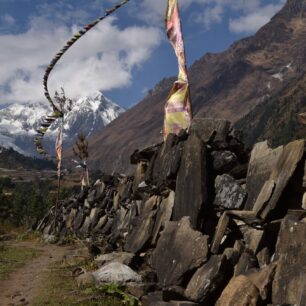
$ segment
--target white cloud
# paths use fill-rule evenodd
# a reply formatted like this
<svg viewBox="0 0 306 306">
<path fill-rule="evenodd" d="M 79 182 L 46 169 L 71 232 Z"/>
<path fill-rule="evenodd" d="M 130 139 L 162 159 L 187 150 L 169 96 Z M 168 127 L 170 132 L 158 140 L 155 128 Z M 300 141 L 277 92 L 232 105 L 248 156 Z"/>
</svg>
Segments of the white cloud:
<svg viewBox="0 0 306 306">
<path fill-rule="evenodd" d="M 97 89 L 104 91 L 130 85 L 132 78 L 132 70 L 140 67 L 150 56 L 154 48 L 158 46 L 161 40 L 161 33 L 157 28 L 145 26 L 133 26 L 121 29 L 117 26 L 115 18 L 109 18 L 88 33 L 70 49 L 60 61 L 50 76 L 50 92 L 53 92 L 63 86 L 69 97 L 73 98 L 88 94 Z M 0 57 L 0 99 L 1 103 L 13 102 L 40 101 L 44 99 L 43 95 L 42 80 L 45 67 L 67 39 L 77 31 L 77 27 L 68 27 L 62 23 L 52 23 L 41 17 L 37 17 L 32 20 L 29 31 L 16 35 L 0 35 L 0 44 L 1 48 Z"/>
<path fill-rule="evenodd" d="M 3 14 L 5 15 L 1 16 L 1 23 L 5 26 L 9 26 L 7 27 L 14 26 L 16 21 L 15 21 L 14 17 L 9 14 Z"/>
<path fill-rule="evenodd" d="M 230 30 L 234 32 L 239 32 L 252 33 L 265 23 L 281 8 L 285 1 L 286 0 L 275 0 L 276 4 L 271 4 L 265 5 L 265 0 L 181 0 L 179 3 L 182 13 L 193 5 L 194 9 L 191 15 L 192 22 L 202 25 L 205 30 L 208 30 L 215 24 L 223 22 L 226 14 L 241 14 L 241 17 L 234 19 L 230 19 L 229 26 Z M 138 4 L 133 3 L 132 9 L 132 13 L 142 20 L 161 26 L 163 26 L 163 19 L 166 6 L 166 0 L 144 0 Z M 243 25 L 246 25 L 246 30 L 242 31 Z"/>
<path fill-rule="evenodd" d="M 235 19 L 230 19 L 229 25 L 230 31 L 234 32 L 235 33 L 247 33 L 245 34 L 253 33 L 269 21 L 274 14 L 281 9 L 282 5 L 283 4 L 274 5 L 270 4 L 259 8 L 255 11 L 248 14 Z"/>
</svg>

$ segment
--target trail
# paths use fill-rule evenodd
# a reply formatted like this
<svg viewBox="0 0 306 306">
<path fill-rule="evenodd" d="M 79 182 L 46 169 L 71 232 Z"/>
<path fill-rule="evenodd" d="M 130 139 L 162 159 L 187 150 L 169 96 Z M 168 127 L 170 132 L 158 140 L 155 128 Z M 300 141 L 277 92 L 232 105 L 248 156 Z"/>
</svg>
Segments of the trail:
<svg viewBox="0 0 306 306">
<path fill-rule="evenodd" d="M 31 301 L 36 297 L 44 285 L 43 281 L 45 272 L 49 269 L 50 265 L 63 260 L 65 256 L 71 252 L 71 248 L 67 247 L 62 247 L 55 245 L 42 244 L 33 242 L 17 242 L 12 245 L 20 247 L 25 247 L 38 250 L 42 253 L 37 257 L 25 263 L 23 266 L 11 273 L 7 279 L 0 281 L 0 306 L 12 306 L 31 305 Z"/>
</svg>

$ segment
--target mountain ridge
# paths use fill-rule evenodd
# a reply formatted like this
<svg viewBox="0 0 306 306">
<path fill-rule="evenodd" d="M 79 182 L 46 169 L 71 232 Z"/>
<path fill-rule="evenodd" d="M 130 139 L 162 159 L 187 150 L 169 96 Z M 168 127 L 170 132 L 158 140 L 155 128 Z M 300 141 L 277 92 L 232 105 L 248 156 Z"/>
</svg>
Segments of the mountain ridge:
<svg viewBox="0 0 306 306">
<path fill-rule="evenodd" d="M 282 9 L 265 25 L 252 36 L 245 38 L 234 43 L 226 50 L 216 54 L 208 53 L 194 63 L 189 70 L 189 77 L 191 85 L 191 95 L 194 117 L 210 117 L 227 119 L 235 123 L 245 116 L 259 104 L 267 102 L 270 98 L 275 96 L 293 80 L 301 78 L 306 70 L 306 31 L 305 0 L 288 0 Z M 162 80 L 143 100 L 124 114 L 95 136 L 90 138 L 90 145 L 96 149 L 91 155 L 90 161 L 91 165 L 108 172 L 118 171 L 125 172 L 130 171 L 129 157 L 135 148 L 142 148 L 162 140 L 161 133 L 163 122 L 163 107 L 175 77 Z M 116 151 L 116 158 L 112 156 Z M 68 157 L 72 152 L 67 152 Z"/>
<path fill-rule="evenodd" d="M 42 120 L 51 110 L 45 103 L 28 103 L 24 104 L 14 104 L 0 110 L 0 145 L 7 147 L 11 147 L 23 154 L 30 155 L 35 155 L 36 153 L 33 141 L 36 131 L 39 127 Z M 83 132 L 87 137 L 99 131 L 122 113 L 124 109 L 104 96 L 101 92 L 98 91 L 88 96 L 77 99 L 73 102 L 71 111 L 65 116 L 64 131 L 64 147 L 68 147 L 72 145 L 75 140 L 78 133 Z M 58 123 L 56 121 L 50 128 L 44 138 L 44 144 L 47 150 L 53 150 L 55 137 L 57 132 Z"/>
</svg>

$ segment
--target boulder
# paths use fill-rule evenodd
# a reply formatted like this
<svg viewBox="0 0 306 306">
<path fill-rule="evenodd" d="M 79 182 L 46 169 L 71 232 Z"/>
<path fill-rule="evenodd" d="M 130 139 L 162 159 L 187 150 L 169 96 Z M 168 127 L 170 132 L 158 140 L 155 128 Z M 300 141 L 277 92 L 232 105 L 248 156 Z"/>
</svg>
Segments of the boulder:
<svg viewBox="0 0 306 306">
<path fill-rule="evenodd" d="M 183 153 L 181 162 L 177 177 L 175 197 L 175 203 L 173 211 L 173 220 L 177 221 L 186 216 L 190 216 L 191 223 L 194 228 L 200 228 L 204 221 L 205 208 L 208 196 L 207 183 L 207 151 L 205 146 L 201 139 L 194 134 L 191 134 L 185 142 L 184 145 Z"/>
<path fill-rule="evenodd" d="M 210 301 L 210 304 L 220 294 L 226 283 L 231 277 L 232 271 L 230 263 L 227 260 L 226 256 L 222 255 L 214 255 L 200 268 L 198 269 L 192 277 L 185 291 L 185 295 L 190 300 L 203 303 L 204 302 Z"/>
<path fill-rule="evenodd" d="M 243 205 L 247 195 L 246 191 L 234 180 L 234 178 L 227 174 L 220 175 L 222 176 L 217 176 L 215 180 L 215 185 L 216 195 L 214 201 L 214 205 L 219 207 L 222 209 L 240 209 Z"/>
<path fill-rule="evenodd" d="M 184 278 L 185 274 L 197 268 L 207 260 L 208 247 L 207 242 L 209 237 L 203 235 L 199 232 L 192 229 L 189 217 L 185 217 L 177 222 L 171 221 L 167 223 L 165 229 L 161 234 L 156 247 L 152 254 L 152 265 L 156 272 L 159 281 L 163 287 L 174 285 L 180 285 Z"/>
<path fill-rule="evenodd" d="M 135 272 L 130 268 L 127 266 L 117 262 L 113 262 L 106 265 L 93 272 L 92 271 L 93 278 L 94 277 L 97 284 L 114 283 L 120 285 L 125 285 L 129 282 L 141 282 L 141 276 Z"/>
</svg>

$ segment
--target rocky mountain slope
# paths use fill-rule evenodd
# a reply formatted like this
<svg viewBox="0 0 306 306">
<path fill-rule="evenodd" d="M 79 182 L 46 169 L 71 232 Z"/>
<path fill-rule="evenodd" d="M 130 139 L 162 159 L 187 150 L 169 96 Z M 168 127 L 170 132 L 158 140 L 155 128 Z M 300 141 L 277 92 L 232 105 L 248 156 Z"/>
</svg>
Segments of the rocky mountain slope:
<svg viewBox="0 0 306 306">
<path fill-rule="evenodd" d="M 306 75 L 303 76 L 291 82 L 281 91 L 276 95 L 265 102 L 258 105 L 243 118 L 236 123 L 236 127 L 244 131 L 250 131 L 249 133 L 245 133 L 245 141 L 247 145 L 252 145 L 255 141 L 268 139 L 274 147 L 287 142 L 291 140 L 305 137 L 306 133 L 306 126 L 300 123 L 297 119 L 298 114 L 306 112 Z"/>
<path fill-rule="evenodd" d="M 274 16 L 268 24 L 263 27 L 253 36 L 236 42 L 227 50 L 218 54 L 207 54 L 193 64 L 189 70 L 191 85 L 191 93 L 194 113 L 195 117 L 215 117 L 228 119 L 233 122 L 240 120 L 258 105 L 262 105 L 263 109 L 270 99 L 274 97 L 294 80 L 299 79 L 306 70 L 306 0 L 288 0 L 281 11 Z M 163 107 L 174 78 L 169 78 L 161 81 L 145 99 L 114 121 L 100 133 L 91 138 L 91 145 L 97 149 L 91 155 L 92 164 L 106 171 L 122 171 L 126 172 L 129 168 L 129 156 L 135 147 L 143 147 L 161 141 L 161 134 L 163 115 Z M 113 157 L 113 152 L 116 152 L 116 158 Z M 275 128 L 276 134 L 281 132 Z"/>
<path fill-rule="evenodd" d="M 41 118 L 51 112 L 45 103 L 38 104 L 14 104 L 0 110 L 0 145 L 6 147 L 11 147 L 21 153 L 29 155 L 35 155 L 36 151 L 33 142 L 34 137 L 36 133 L 36 129 L 40 126 Z M 80 131 L 89 136 L 99 131 L 122 113 L 125 110 L 108 99 L 101 92 L 97 92 L 89 96 L 74 101 L 72 109 L 66 117 L 64 128 L 64 143 L 65 147 L 71 146 L 75 141 L 77 135 Z M 53 150 L 57 127 L 56 122 L 48 132 L 44 140 L 46 148 Z"/>
</svg>

